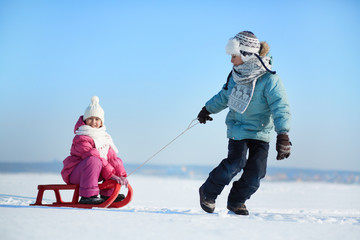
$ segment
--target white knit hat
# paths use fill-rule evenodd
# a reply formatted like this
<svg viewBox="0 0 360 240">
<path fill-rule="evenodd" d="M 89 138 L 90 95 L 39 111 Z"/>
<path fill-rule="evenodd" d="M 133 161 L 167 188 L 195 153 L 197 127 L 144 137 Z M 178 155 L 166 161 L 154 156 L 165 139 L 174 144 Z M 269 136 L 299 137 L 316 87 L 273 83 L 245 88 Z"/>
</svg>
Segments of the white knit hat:
<svg viewBox="0 0 360 240">
<path fill-rule="evenodd" d="M 226 47 L 226 53 L 231 55 L 235 55 L 239 56 L 243 54 L 240 52 L 242 52 L 259 54 L 260 48 L 260 43 L 256 36 L 251 32 L 249 31 L 245 31 L 238 33 L 235 37 L 230 39 L 227 44 Z"/>
<path fill-rule="evenodd" d="M 91 102 L 89 106 L 87 107 L 83 116 L 83 118 L 84 122 L 87 118 L 92 117 L 97 117 L 101 119 L 103 126 L 104 124 L 104 111 L 99 104 L 99 97 L 95 96 L 94 95 L 91 99 Z"/>
</svg>

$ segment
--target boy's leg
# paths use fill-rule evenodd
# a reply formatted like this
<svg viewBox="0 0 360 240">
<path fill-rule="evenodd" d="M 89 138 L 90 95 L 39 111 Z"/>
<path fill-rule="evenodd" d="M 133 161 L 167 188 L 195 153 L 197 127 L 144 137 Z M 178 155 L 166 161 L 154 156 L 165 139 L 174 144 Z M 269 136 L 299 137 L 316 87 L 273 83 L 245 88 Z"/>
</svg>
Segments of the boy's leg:
<svg viewBox="0 0 360 240">
<path fill-rule="evenodd" d="M 269 147 L 269 143 L 257 140 L 249 140 L 249 157 L 245 167 L 244 167 L 242 176 L 239 180 L 234 182 L 228 197 L 228 205 L 234 207 L 241 206 L 246 200 L 250 198 L 252 194 L 256 192 L 260 185 L 260 179 L 264 178 L 266 173 L 267 161 Z"/>
<path fill-rule="evenodd" d="M 233 177 L 245 166 L 246 162 L 246 155 L 248 147 L 247 140 L 242 140 L 240 141 L 232 140 L 230 138 L 228 146 L 228 157 L 221 162 L 217 167 L 210 172 L 209 176 L 205 182 L 201 187 L 201 189 L 204 194 L 206 198 L 213 199 L 215 200 L 220 193 L 221 193 L 225 186 L 229 184 Z"/>
<path fill-rule="evenodd" d="M 102 167 L 102 163 L 100 159 L 96 157 L 92 156 L 81 161 L 74 169 L 70 176 L 70 184 L 80 184 L 79 195 L 83 197 L 88 197 L 95 196 L 99 194 L 98 182 L 100 174 Z"/>
</svg>

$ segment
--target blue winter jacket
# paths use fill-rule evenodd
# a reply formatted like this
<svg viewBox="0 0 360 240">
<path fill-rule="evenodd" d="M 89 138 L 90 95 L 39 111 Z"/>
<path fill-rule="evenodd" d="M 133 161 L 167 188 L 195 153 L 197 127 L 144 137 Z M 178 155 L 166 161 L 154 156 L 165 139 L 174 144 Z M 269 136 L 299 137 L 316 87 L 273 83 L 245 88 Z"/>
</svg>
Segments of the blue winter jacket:
<svg viewBox="0 0 360 240">
<path fill-rule="evenodd" d="M 266 142 L 270 142 L 270 134 L 275 124 L 275 130 L 278 134 L 290 132 L 290 110 L 284 86 L 280 78 L 277 74 L 266 73 L 257 80 L 253 96 L 246 110 L 243 114 L 237 112 L 229 108 L 229 112 L 226 117 L 227 133 L 227 137 L 234 140 L 251 139 L 261 140 Z M 232 90 L 236 83 L 234 81 L 232 77 L 230 77 L 228 85 L 228 90 L 223 89 L 216 95 L 209 100 L 205 105 L 206 109 L 213 114 L 217 113 L 227 108 L 228 98 Z"/>
</svg>

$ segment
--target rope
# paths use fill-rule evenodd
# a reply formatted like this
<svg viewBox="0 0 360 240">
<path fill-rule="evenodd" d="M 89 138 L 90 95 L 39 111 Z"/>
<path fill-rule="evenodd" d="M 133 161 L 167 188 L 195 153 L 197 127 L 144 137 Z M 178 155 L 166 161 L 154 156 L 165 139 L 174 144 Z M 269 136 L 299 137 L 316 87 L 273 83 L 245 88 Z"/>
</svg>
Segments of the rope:
<svg viewBox="0 0 360 240">
<path fill-rule="evenodd" d="M 129 174 L 127 175 L 129 176 L 133 174 L 135 172 L 142 167 L 153 158 L 167 147 L 181 136 L 186 132 L 192 128 L 192 127 L 196 126 L 199 122 L 195 122 L 195 123 L 193 122 L 198 120 L 197 118 L 193 120 L 192 120 L 186 129 L 182 132 L 180 134 L 167 144 L 154 154 L 150 157 L 134 170 Z"/>
</svg>

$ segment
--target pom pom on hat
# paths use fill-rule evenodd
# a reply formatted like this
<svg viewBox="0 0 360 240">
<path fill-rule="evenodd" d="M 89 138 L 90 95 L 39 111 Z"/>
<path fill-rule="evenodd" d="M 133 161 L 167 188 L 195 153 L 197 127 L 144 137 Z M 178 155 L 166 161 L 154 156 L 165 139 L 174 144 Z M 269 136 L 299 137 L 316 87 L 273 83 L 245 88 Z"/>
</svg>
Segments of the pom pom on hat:
<svg viewBox="0 0 360 240">
<path fill-rule="evenodd" d="M 92 104 L 99 104 L 99 97 L 97 96 L 93 96 L 91 99 Z"/>
<path fill-rule="evenodd" d="M 104 124 L 104 111 L 99 104 L 99 97 L 95 96 L 94 95 L 91 99 L 91 102 L 89 106 L 87 107 L 83 116 L 83 118 L 84 122 L 87 118 L 92 117 L 97 117 L 101 119 L 103 126 Z"/>
<path fill-rule="evenodd" d="M 234 38 L 231 39 L 230 38 L 226 46 L 226 53 L 230 55 L 236 55 L 240 56 L 240 45 L 236 39 Z"/>
<path fill-rule="evenodd" d="M 256 36 L 251 32 L 249 31 L 244 31 L 239 33 L 235 36 L 236 37 L 230 39 L 227 44 L 226 47 L 226 53 L 232 55 L 236 55 L 240 56 L 242 51 L 250 53 L 254 53 L 259 54 L 260 48 L 260 43 Z"/>
</svg>

